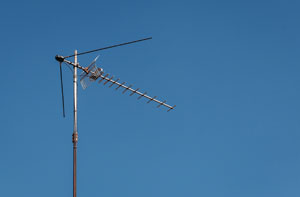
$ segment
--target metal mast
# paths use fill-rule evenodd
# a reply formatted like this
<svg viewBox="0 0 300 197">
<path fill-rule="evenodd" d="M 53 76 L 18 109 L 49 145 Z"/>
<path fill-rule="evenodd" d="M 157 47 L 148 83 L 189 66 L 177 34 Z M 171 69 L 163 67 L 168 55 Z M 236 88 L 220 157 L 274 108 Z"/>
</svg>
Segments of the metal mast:
<svg viewBox="0 0 300 197">
<path fill-rule="evenodd" d="M 77 121 L 77 68 L 78 67 L 74 66 L 73 79 L 73 84 L 74 108 L 74 122 L 72 138 L 73 146 L 73 197 L 76 197 L 77 193 L 76 192 L 77 190 L 76 185 L 77 187 L 76 182 L 77 160 L 77 144 L 78 140 Z M 74 62 L 76 66 L 78 64 L 77 59 L 77 50 L 75 50 L 74 57 Z"/>
<path fill-rule="evenodd" d="M 157 107 L 163 106 L 169 109 L 167 111 L 174 109 L 176 105 L 172 106 L 168 105 L 165 100 L 163 102 L 157 99 L 156 100 L 156 96 L 152 97 L 147 95 L 147 92 L 140 92 L 138 87 L 137 89 L 132 89 L 132 85 L 127 86 L 124 82 L 119 82 L 119 78 L 114 81 L 113 76 L 108 77 L 110 74 L 104 74 L 103 68 L 99 68 L 95 65 L 97 58 L 87 67 L 84 67 L 78 64 L 77 56 L 108 49 L 112 48 L 126 45 L 151 39 L 152 37 L 146 38 L 129 42 L 114 45 L 89 51 L 78 53 L 75 49 L 74 55 L 70 55 L 65 57 L 64 56 L 56 55 L 55 58 L 59 63 L 60 67 L 60 73 L 61 87 L 62 99 L 63 115 L 65 118 L 64 99 L 63 84 L 62 75 L 62 71 L 61 67 L 62 63 L 73 66 L 73 89 L 74 119 L 73 132 L 72 136 L 73 150 L 73 197 L 77 197 L 77 144 L 78 140 L 77 113 L 77 95 L 78 79 L 77 70 L 79 69 L 83 71 L 80 75 L 80 82 L 83 89 L 87 88 L 90 82 L 93 82 L 99 79 L 98 83 L 100 83 L 104 80 L 103 85 L 110 83 L 109 88 L 114 85 L 118 86 L 115 89 L 123 88 L 123 95 L 127 91 L 131 92 L 130 95 L 131 96 L 135 94 L 139 95 L 138 99 L 143 97 L 147 99 L 149 104 L 152 101 L 157 103 L 158 105 Z M 66 59 L 72 57 L 74 57 L 74 63 Z"/>
</svg>

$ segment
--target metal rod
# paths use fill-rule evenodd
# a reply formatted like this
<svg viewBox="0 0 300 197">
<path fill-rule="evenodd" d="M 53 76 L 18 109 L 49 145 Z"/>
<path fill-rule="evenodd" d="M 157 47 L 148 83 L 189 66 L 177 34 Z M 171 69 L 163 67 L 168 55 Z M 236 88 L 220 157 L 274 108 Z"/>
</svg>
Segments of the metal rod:
<svg viewBox="0 0 300 197">
<path fill-rule="evenodd" d="M 60 62 L 60 76 L 61 88 L 62 102 L 63 113 L 63 117 L 65 117 L 65 113 L 64 100 L 64 95 L 63 84 L 62 69 L 62 65 L 61 64 L 63 63 Z"/>
<path fill-rule="evenodd" d="M 130 90 L 128 91 L 134 92 L 139 95 L 141 96 L 138 98 L 144 97 L 148 99 L 149 100 L 148 102 L 154 101 L 155 102 L 169 108 L 169 109 L 173 109 L 175 108 L 167 104 L 156 99 L 155 100 L 156 96 L 152 97 L 148 96 L 146 92 L 144 93 L 137 91 L 130 87 L 132 86 L 129 86 L 129 87 L 123 84 L 126 82 L 120 83 L 113 80 L 111 80 L 106 76 L 100 75 L 99 77 L 103 79 L 111 82 L 118 85 L 119 86 L 115 89 L 118 89 L 120 87 L 124 88 L 126 90 Z"/>
<path fill-rule="evenodd" d="M 105 47 L 97 49 L 95 49 L 93 50 L 80 53 L 76 54 L 78 55 L 81 55 L 94 52 L 98 51 L 112 48 L 121 46 L 130 44 L 143 41 L 148 40 L 153 38 L 151 37 L 146 38 L 142 39 L 129 42 L 119 44 Z M 64 57 L 65 58 L 73 57 L 75 55 L 72 55 Z"/>
<path fill-rule="evenodd" d="M 74 63 L 76 66 L 74 66 L 73 78 L 73 82 L 74 106 L 74 126 L 72 138 L 73 146 L 73 197 L 76 197 L 77 195 L 77 172 L 77 145 L 78 139 L 77 124 L 77 64 L 78 66 L 77 57 L 77 50 L 75 50 L 74 56 L 75 58 Z"/>
<path fill-rule="evenodd" d="M 68 60 L 63 60 L 64 62 L 69 64 L 73 66 L 74 67 L 76 67 L 88 73 L 85 69 L 85 68 L 81 66 L 77 63 L 77 64 L 72 62 Z"/>
</svg>

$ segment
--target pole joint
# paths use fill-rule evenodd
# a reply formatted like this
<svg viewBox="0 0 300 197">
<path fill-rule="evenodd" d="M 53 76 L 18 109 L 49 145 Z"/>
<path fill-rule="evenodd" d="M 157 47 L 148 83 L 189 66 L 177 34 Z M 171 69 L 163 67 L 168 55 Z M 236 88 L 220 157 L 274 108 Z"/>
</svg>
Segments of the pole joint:
<svg viewBox="0 0 300 197">
<path fill-rule="evenodd" d="M 77 143 L 78 141 L 78 133 L 73 133 L 72 136 L 72 141 L 73 143 Z"/>
</svg>

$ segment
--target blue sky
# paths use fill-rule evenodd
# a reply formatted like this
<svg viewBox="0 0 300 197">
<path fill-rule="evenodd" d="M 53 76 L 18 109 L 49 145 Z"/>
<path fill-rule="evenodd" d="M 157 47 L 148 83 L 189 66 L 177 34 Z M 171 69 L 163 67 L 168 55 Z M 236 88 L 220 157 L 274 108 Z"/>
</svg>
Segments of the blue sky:
<svg viewBox="0 0 300 197">
<path fill-rule="evenodd" d="M 143 99 L 139 100 L 95 83 L 83 91 L 79 85 L 78 102 L 78 130 L 79 134 L 78 153 L 78 196 L 133 197 L 186 197 L 239 197 L 300 196 L 299 113 L 300 109 L 299 24 L 299 1 L 175 1 L 2 1 L 0 8 L 0 46 L 2 75 L 1 79 L 0 116 L 0 190 L 2 196 L 60 197 L 72 195 L 72 73 L 65 66 L 63 71 L 65 88 L 66 118 L 62 119 L 58 63 L 54 59 L 55 54 L 70 55 L 76 49 L 80 52 L 151 36 L 153 40 L 78 57 L 80 65 L 87 65 L 99 54 L 98 66 L 129 84 L 163 100 L 167 100 L 170 105 L 177 105 L 177 109 L 168 113 L 164 107 L 159 108 Z"/>
</svg>

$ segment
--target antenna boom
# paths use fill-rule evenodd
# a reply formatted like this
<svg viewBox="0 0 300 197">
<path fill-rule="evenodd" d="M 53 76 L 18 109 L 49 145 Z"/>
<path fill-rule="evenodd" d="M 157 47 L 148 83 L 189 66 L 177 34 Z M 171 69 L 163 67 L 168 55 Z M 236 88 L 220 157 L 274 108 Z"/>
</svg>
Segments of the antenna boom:
<svg viewBox="0 0 300 197">
<path fill-rule="evenodd" d="M 138 98 L 144 97 L 148 99 L 149 100 L 148 103 L 152 101 L 153 101 L 159 104 L 158 107 L 160 107 L 162 105 L 170 109 L 167 111 L 169 111 L 175 108 L 176 104 L 175 106 L 171 106 L 165 103 L 167 101 L 162 102 L 156 99 L 156 96 L 152 97 L 149 96 L 144 93 L 138 91 L 139 89 L 140 88 L 136 89 L 131 88 L 132 86 L 133 85 L 128 86 L 124 85 L 124 82 L 122 83 L 117 82 L 117 80 L 115 81 L 110 78 L 106 77 L 108 76 L 108 74 L 104 76 L 102 74 L 98 76 L 101 78 L 101 82 L 102 80 L 106 80 L 106 83 L 109 82 L 113 83 L 109 86 L 111 87 L 114 83 L 115 84 L 119 86 L 117 88 L 121 87 L 124 88 L 123 94 L 124 93 L 128 90 L 132 92 L 130 95 L 131 96 L 136 93 L 137 94 L 141 96 Z"/>
</svg>

